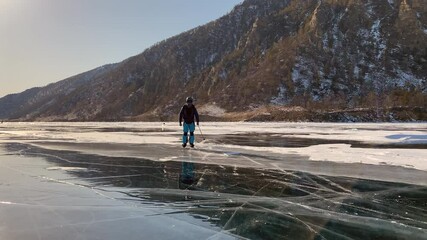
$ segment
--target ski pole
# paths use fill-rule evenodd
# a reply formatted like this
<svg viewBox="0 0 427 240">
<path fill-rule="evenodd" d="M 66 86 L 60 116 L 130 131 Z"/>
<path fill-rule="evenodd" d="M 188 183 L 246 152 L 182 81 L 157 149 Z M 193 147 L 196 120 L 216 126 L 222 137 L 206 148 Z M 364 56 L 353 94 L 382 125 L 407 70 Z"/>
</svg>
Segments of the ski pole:
<svg viewBox="0 0 427 240">
<path fill-rule="evenodd" d="M 205 140 L 206 140 L 204 136 L 203 135 L 203 134 L 199 125 L 198 126 L 199 130 L 204 141 Z"/>
</svg>

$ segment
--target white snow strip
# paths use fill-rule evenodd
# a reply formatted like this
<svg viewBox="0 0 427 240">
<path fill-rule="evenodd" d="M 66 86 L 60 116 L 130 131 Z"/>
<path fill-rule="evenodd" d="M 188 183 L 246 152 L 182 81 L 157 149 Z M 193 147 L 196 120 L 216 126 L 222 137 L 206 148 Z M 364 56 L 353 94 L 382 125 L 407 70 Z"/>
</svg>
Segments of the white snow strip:
<svg viewBox="0 0 427 240">
<path fill-rule="evenodd" d="M 301 148 L 291 148 L 267 147 L 269 148 L 261 147 L 250 147 L 242 146 L 240 147 L 247 150 L 264 151 L 268 151 L 273 153 L 286 154 L 297 154 L 309 156 L 310 161 L 325 161 L 341 163 L 357 163 L 377 165 L 384 165 L 399 166 L 408 168 L 412 168 L 420 170 L 427 171 L 427 150 L 423 149 L 385 149 L 363 148 L 353 148 L 347 144 L 325 144 L 321 145 L 317 145 Z M 227 147 L 232 147 L 228 145 Z"/>
<path fill-rule="evenodd" d="M 202 122 L 200 126 L 204 135 L 208 140 L 198 144 L 201 147 L 208 149 L 215 149 L 222 146 L 214 141 L 208 141 L 212 138 L 227 134 L 237 134 L 241 136 L 250 133 L 254 141 L 257 141 L 253 136 L 265 134 L 272 134 L 283 138 L 284 142 L 291 138 L 354 141 L 370 144 L 427 144 L 427 123 L 358 123 L 354 124 L 336 123 L 245 123 L 241 122 L 226 123 L 218 122 L 206 123 Z M 0 126 L 0 142 L 6 143 L 11 142 L 35 143 L 40 142 L 91 143 L 138 144 L 146 144 L 155 146 L 164 145 L 180 145 L 182 130 L 177 123 L 151 123 L 141 122 L 139 123 L 35 123 L 31 124 L 25 123 L 5 123 Z M 311 161 L 328 161 L 346 163 L 362 163 L 380 165 L 391 165 L 407 167 L 427 171 L 427 149 L 381 148 L 365 148 L 351 147 L 343 142 L 343 144 L 324 144 L 301 148 L 281 147 L 255 147 L 235 145 L 225 147 L 233 147 L 233 152 L 240 152 L 244 150 L 259 151 L 275 154 L 297 154 L 308 156 Z M 99 131 L 106 128 L 113 130 L 117 127 L 121 132 Z M 196 140 L 200 141 L 200 135 L 196 131 Z M 226 156 L 218 161 L 228 161 Z M 147 131 L 151 129 L 158 129 L 157 132 Z M 48 128 L 58 130 L 54 131 L 48 130 Z M 126 156 L 126 152 L 120 153 Z M 159 131 L 163 128 L 165 132 Z M 170 153 L 171 157 L 176 156 Z"/>
</svg>

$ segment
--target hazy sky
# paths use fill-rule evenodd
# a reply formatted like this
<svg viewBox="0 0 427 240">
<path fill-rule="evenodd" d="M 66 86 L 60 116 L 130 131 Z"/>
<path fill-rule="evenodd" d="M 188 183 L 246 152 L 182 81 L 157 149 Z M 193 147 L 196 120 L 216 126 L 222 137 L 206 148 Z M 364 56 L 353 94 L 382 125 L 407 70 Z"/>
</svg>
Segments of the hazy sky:
<svg viewBox="0 0 427 240">
<path fill-rule="evenodd" d="M 208 22 L 228 13 L 237 4 L 243 0 L 0 0 L 0 97 L 12 93 L 20 92 L 32 87 L 43 86 L 49 83 L 58 81 L 105 64 L 119 62 L 142 51 L 157 42 Z"/>
</svg>

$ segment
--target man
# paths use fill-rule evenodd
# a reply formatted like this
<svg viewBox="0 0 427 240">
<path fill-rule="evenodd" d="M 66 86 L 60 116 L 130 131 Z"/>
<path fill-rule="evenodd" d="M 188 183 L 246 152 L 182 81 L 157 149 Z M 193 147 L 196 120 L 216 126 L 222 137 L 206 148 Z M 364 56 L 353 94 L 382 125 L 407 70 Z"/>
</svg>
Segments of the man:
<svg viewBox="0 0 427 240">
<path fill-rule="evenodd" d="M 179 125 L 182 126 L 182 120 L 184 120 L 183 130 L 182 145 L 184 148 L 187 146 L 188 140 L 188 132 L 190 132 L 190 136 L 189 141 L 192 148 L 194 147 L 194 143 L 195 137 L 194 138 L 195 125 L 194 121 L 196 118 L 196 122 L 198 126 L 199 124 L 199 116 L 196 108 L 193 104 L 193 98 L 191 97 L 187 97 L 186 99 L 186 103 L 182 108 L 179 115 Z"/>
</svg>

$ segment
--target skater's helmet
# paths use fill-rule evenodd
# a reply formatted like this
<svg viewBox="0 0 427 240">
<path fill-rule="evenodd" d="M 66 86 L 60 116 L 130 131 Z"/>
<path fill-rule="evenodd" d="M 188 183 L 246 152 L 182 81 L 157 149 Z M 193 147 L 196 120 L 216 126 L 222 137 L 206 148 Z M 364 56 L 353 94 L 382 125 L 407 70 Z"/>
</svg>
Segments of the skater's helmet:
<svg viewBox="0 0 427 240">
<path fill-rule="evenodd" d="M 191 97 L 187 97 L 186 100 L 187 103 L 192 103 L 193 102 L 193 98 L 190 96 Z"/>
</svg>

